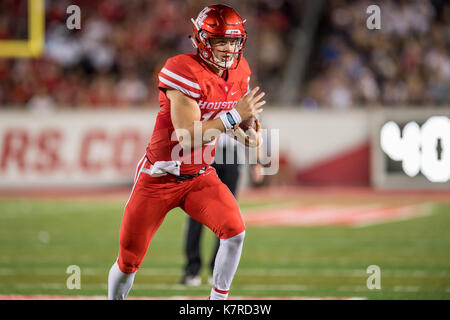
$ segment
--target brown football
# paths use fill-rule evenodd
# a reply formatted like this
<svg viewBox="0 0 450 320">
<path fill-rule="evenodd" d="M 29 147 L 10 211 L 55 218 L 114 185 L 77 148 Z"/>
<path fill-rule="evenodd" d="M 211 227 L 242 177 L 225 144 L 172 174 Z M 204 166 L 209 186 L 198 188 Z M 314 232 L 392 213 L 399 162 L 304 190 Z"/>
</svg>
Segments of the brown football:
<svg viewBox="0 0 450 320">
<path fill-rule="evenodd" d="M 256 118 L 257 117 L 253 116 L 247 119 L 242 121 L 239 125 L 239 126 L 242 130 L 246 131 L 251 127 L 256 130 Z"/>
</svg>

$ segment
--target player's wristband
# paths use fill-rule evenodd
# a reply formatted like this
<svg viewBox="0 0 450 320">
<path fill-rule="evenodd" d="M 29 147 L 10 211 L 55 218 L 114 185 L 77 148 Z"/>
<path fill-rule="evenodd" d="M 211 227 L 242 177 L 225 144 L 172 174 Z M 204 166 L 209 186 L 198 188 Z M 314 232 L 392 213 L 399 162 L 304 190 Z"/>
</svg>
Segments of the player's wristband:
<svg viewBox="0 0 450 320">
<path fill-rule="evenodd" d="M 242 121 L 242 119 L 240 115 L 237 111 L 237 110 L 233 108 L 233 109 L 230 110 L 221 115 L 220 118 L 226 130 L 232 129 L 235 125 L 239 125 Z"/>
</svg>

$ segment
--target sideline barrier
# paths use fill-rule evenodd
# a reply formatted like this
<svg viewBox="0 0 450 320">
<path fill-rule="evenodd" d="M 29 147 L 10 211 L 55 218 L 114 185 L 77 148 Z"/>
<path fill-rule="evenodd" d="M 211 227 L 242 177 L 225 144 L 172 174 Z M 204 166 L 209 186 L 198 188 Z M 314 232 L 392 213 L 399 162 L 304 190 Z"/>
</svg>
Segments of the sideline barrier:
<svg viewBox="0 0 450 320">
<path fill-rule="evenodd" d="M 371 110 L 354 109 L 345 111 L 322 110 L 317 112 L 303 111 L 297 108 L 278 108 L 273 106 L 266 108 L 262 118 L 263 126 L 270 130 L 279 130 L 279 154 L 294 168 L 297 182 L 304 185 L 371 185 L 378 188 L 450 189 L 450 108 Z M 150 139 L 158 109 L 154 108 L 146 110 L 112 110 L 64 112 L 42 115 L 20 112 L 0 111 L 0 189 L 15 189 L 39 187 L 100 187 L 131 184 L 137 161 L 141 158 Z M 381 144 L 382 131 L 387 139 Z"/>
</svg>

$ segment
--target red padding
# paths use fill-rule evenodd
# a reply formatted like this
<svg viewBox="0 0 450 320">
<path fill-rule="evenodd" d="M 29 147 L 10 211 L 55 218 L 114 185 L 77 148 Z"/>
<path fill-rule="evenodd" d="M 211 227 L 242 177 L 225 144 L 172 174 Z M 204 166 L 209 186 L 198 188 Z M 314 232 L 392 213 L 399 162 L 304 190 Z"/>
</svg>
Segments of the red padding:
<svg viewBox="0 0 450 320">
<path fill-rule="evenodd" d="M 355 186 L 370 186 L 370 143 L 368 142 L 353 149 L 344 152 L 340 154 L 308 168 L 300 171 L 296 175 L 297 181 L 303 185 L 332 185 Z"/>
</svg>

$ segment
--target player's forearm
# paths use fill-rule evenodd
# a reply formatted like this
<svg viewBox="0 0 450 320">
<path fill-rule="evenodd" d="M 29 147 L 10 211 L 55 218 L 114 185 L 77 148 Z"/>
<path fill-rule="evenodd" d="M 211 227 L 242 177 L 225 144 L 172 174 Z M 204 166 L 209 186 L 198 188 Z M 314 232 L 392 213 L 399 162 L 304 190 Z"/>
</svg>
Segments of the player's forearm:
<svg viewBox="0 0 450 320">
<path fill-rule="evenodd" d="M 191 124 L 183 129 L 177 129 L 177 136 L 180 143 L 184 148 L 195 147 L 199 147 L 205 144 L 210 142 L 219 137 L 221 133 L 225 132 L 224 126 L 221 120 L 218 118 L 213 120 L 201 121 L 195 121 Z"/>
</svg>

